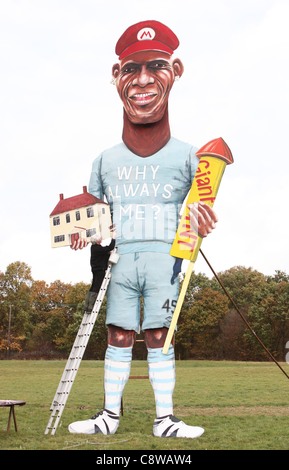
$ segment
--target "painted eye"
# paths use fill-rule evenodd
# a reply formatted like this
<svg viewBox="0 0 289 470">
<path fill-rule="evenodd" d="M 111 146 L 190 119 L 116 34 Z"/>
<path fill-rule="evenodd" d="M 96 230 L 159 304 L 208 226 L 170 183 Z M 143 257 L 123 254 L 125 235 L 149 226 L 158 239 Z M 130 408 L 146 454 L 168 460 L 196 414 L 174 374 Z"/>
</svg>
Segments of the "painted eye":
<svg viewBox="0 0 289 470">
<path fill-rule="evenodd" d="M 136 71 L 138 67 L 134 64 L 126 64 L 122 69 L 121 71 L 122 75 L 126 74 L 130 74 L 135 72 Z"/>
<path fill-rule="evenodd" d="M 134 67 L 128 67 L 124 69 L 123 68 L 123 72 L 124 74 L 128 73 L 132 73 L 136 70 L 135 69 Z"/>
<path fill-rule="evenodd" d="M 169 64 L 167 62 L 161 61 L 158 61 L 150 63 L 150 68 L 156 69 L 160 69 L 169 68 Z"/>
</svg>

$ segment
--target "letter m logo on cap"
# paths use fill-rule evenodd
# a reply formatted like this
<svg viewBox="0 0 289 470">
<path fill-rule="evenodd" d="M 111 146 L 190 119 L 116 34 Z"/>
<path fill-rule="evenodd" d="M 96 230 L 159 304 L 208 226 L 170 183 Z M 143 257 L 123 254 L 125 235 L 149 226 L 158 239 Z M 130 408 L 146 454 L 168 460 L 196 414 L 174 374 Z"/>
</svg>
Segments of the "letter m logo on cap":
<svg viewBox="0 0 289 470">
<path fill-rule="evenodd" d="M 137 38 L 139 41 L 146 40 L 153 40 L 155 36 L 155 31 L 151 28 L 143 28 L 138 32 L 137 37 Z"/>
</svg>

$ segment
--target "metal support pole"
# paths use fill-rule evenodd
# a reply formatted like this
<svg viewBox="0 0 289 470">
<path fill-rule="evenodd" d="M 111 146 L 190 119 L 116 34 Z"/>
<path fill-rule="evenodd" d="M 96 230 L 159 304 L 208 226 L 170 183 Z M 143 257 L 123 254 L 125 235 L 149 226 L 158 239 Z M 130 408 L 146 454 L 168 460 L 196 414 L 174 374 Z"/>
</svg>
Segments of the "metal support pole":
<svg viewBox="0 0 289 470">
<path fill-rule="evenodd" d="M 12 304 L 9 305 L 8 322 L 8 326 L 7 343 L 7 357 L 9 360 L 10 356 L 11 338 L 11 326 L 12 308 Z"/>
</svg>

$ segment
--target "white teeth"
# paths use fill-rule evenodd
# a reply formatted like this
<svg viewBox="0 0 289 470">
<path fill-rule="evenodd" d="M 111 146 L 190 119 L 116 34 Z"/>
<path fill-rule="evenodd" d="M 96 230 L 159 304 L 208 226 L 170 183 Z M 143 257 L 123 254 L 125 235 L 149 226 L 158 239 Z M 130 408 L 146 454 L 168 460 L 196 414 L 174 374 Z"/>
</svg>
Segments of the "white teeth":
<svg viewBox="0 0 289 470">
<path fill-rule="evenodd" d="M 154 93 L 143 93 L 141 94 L 136 94 L 135 97 L 140 98 L 144 98 L 150 96 L 154 95 L 152 94 Z"/>
</svg>

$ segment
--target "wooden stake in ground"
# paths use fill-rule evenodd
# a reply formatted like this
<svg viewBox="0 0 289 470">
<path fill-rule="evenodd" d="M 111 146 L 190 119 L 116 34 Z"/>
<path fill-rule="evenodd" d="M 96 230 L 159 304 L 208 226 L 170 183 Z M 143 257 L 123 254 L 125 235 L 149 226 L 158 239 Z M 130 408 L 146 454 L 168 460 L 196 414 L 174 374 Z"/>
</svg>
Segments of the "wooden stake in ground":
<svg viewBox="0 0 289 470">
<path fill-rule="evenodd" d="M 199 164 L 189 193 L 186 201 L 186 205 L 181 218 L 175 239 L 172 245 L 170 253 L 173 257 L 189 260 L 188 266 L 185 275 L 181 288 L 177 303 L 167 335 L 163 349 L 163 353 L 167 354 L 173 337 L 185 296 L 202 241 L 202 239 L 195 230 L 191 223 L 190 211 L 187 205 L 202 201 L 212 207 L 215 201 L 226 165 L 233 163 L 233 157 L 231 151 L 225 141 L 220 137 L 209 142 L 200 149 L 196 154 L 199 158 Z"/>
</svg>

